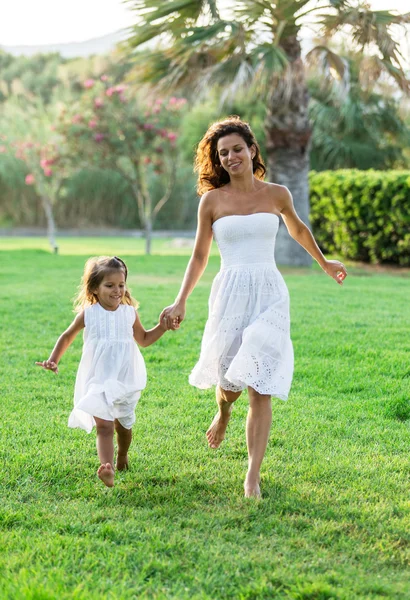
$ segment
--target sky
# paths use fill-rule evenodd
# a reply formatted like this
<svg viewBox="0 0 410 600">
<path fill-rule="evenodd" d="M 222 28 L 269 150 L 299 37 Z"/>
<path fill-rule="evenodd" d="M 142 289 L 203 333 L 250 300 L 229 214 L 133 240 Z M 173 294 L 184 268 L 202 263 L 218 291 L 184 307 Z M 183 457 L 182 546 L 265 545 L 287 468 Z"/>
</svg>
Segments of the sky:
<svg viewBox="0 0 410 600">
<path fill-rule="evenodd" d="M 33 45 L 78 42 L 105 35 L 129 26 L 135 23 L 135 16 L 130 9 L 131 3 L 125 3 L 120 0 L 14 0 L 0 0 L 0 46 Z M 376 10 L 389 9 L 403 13 L 410 10 L 409 0 L 369 0 L 372 8 Z"/>
</svg>

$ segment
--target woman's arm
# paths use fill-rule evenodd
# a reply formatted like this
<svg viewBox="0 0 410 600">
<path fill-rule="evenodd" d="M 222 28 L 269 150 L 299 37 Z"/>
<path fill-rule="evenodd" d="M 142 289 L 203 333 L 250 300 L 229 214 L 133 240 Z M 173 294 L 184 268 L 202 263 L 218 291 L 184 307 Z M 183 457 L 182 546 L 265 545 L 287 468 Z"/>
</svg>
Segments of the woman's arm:
<svg viewBox="0 0 410 600">
<path fill-rule="evenodd" d="M 341 285 L 347 274 L 345 267 L 340 261 L 332 260 L 327 260 L 318 246 L 310 230 L 297 214 L 295 210 L 292 197 L 289 191 L 286 187 L 281 187 L 280 190 L 279 202 L 281 215 L 291 237 L 301 245 L 318 263 L 325 272 Z"/>
<path fill-rule="evenodd" d="M 80 331 L 85 327 L 84 316 L 84 311 L 81 311 L 76 317 L 69 327 L 60 335 L 48 360 L 34 363 L 48 370 L 51 370 L 56 373 L 58 372 L 58 363 L 65 352 L 72 343 Z"/>
<path fill-rule="evenodd" d="M 186 302 L 189 296 L 202 275 L 207 265 L 213 237 L 212 226 L 212 222 L 213 190 L 204 194 L 201 199 L 198 209 L 198 222 L 196 236 L 193 251 L 185 272 L 181 287 L 174 303 L 174 304 L 164 309 L 161 314 L 160 319 L 167 318 L 168 327 L 172 327 L 172 322 L 176 320 L 178 324 L 184 319 L 186 310 Z"/>
</svg>

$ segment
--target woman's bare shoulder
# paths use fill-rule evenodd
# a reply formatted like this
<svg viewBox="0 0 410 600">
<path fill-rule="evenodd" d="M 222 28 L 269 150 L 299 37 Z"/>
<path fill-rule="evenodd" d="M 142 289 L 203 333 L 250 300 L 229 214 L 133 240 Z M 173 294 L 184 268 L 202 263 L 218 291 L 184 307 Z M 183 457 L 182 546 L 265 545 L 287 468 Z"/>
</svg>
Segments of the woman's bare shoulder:
<svg viewBox="0 0 410 600">
<path fill-rule="evenodd" d="M 200 203 L 200 212 L 212 214 L 216 205 L 218 201 L 220 192 L 219 189 L 213 189 L 206 192 L 201 196 Z"/>
<path fill-rule="evenodd" d="M 292 204 L 292 198 L 291 194 L 289 190 L 286 186 L 274 183 L 266 182 L 267 190 L 272 200 L 280 211 L 282 207 L 286 206 L 290 201 Z"/>
</svg>

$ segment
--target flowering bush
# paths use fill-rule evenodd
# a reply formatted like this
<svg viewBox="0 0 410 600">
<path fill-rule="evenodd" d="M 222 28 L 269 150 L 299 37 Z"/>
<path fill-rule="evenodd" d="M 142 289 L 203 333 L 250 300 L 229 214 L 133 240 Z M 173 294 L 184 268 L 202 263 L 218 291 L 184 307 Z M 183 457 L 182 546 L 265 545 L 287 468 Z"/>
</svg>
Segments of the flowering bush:
<svg viewBox="0 0 410 600">
<path fill-rule="evenodd" d="M 78 167 L 98 166 L 116 170 L 128 181 L 139 210 L 140 220 L 146 231 L 148 253 L 150 244 L 150 234 L 155 217 L 170 197 L 175 178 L 178 131 L 181 111 L 186 104 L 186 99 L 173 97 L 169 99 L 151 98 L 143 107 L 126 84 L 111 85 L 108 77 L 103 75 L 99 81 L 88 79 L 83 84 L 85 90 L 79 102 L 61 112 L 58 129 L 67 141 L 72 159 Z M 153 188 L 161 190 L 161 197 L 153 198 Z M 52 169 L 50 163 L 47 168 Z"/>
</svg>

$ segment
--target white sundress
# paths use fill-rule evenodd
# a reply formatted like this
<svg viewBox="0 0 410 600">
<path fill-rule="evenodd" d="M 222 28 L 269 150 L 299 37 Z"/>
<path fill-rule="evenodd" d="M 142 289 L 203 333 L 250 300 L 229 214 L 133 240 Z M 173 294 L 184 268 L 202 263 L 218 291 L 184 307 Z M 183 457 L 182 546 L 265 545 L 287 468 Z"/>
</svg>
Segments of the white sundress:
<svg viewBox="0 0 410 600">
<path fill-rule="evenodd" d="M 222 217 L 213 223 L 213 233 L 221 255 L 221 268 L 214 280 L 209 300 L 209 315 L 204 331 L 199 360 L 190 374 L 189 383 L 203 390 L 218 384 L 225 390 L 240 391 L 249 386 L 261 394 L 271 395 L 287 401 L 293 374 L 293 349 L 290 336 L 289 295 L 284 280 L 276 266 L 274 254 L 276 236 L 279 225 L 279 217 L 272 213 L 255 213 L 247 215 L 233 215 Z"/>
<path fill-rule="evenodd" d="M 117 419 L 125 428 L 130 429 L 135 421 L 135 410 L 141 391 L 146 385 L 146 373 L 145 362 L 133 336 L 133 326 L 136 315 L 134 307 L 122 304 L 114 311 L 107 311 L 97 302 L 84 310 L 85 327 L 83 352 L 77 374 L 74 395 L 74 408 L 69 416 L 68 427 L 81 428 L 90 433 L 95 423 L 95 417 L 110 421 Z"/>
</svg>

